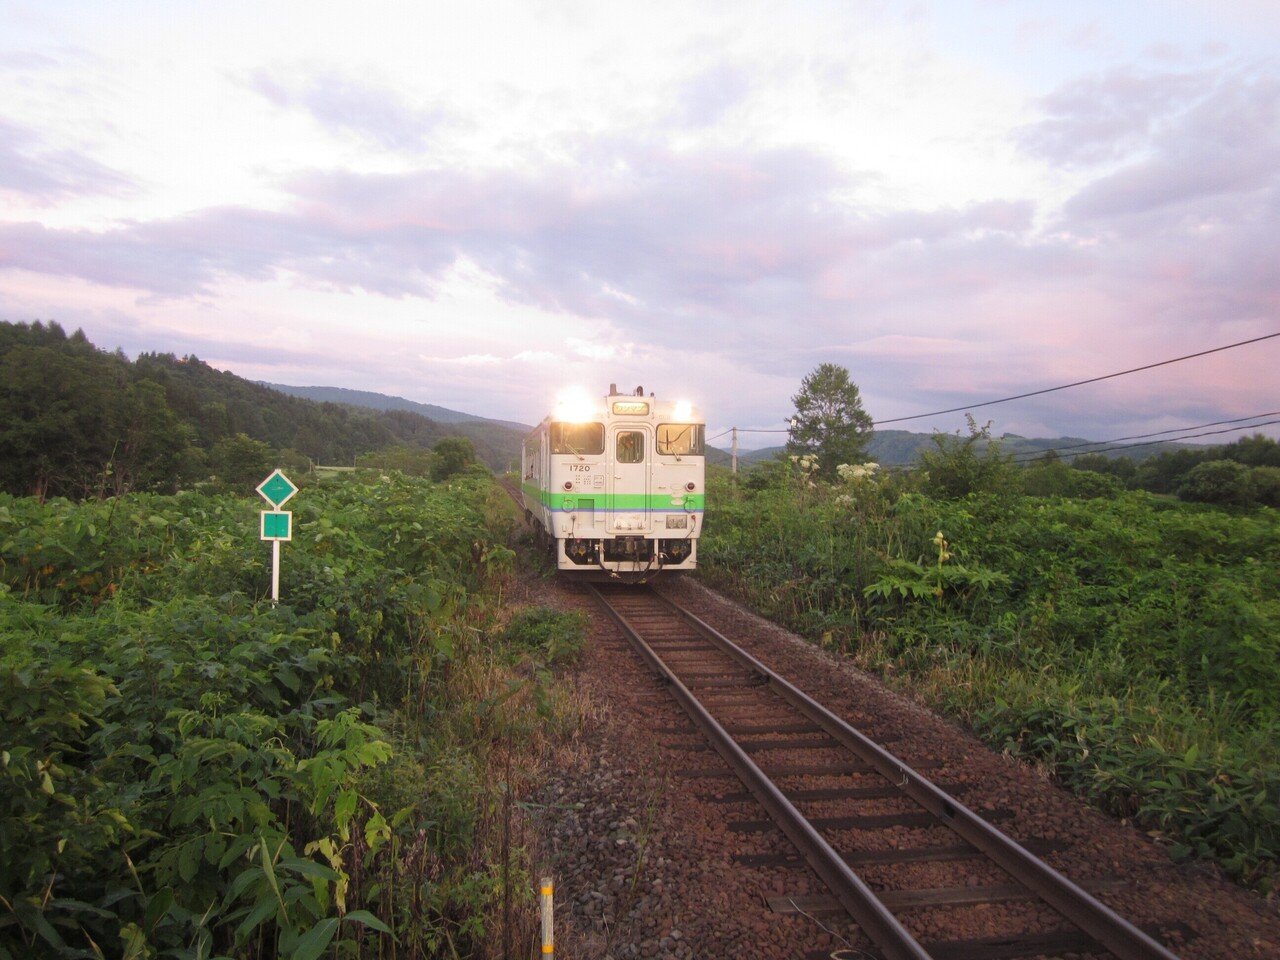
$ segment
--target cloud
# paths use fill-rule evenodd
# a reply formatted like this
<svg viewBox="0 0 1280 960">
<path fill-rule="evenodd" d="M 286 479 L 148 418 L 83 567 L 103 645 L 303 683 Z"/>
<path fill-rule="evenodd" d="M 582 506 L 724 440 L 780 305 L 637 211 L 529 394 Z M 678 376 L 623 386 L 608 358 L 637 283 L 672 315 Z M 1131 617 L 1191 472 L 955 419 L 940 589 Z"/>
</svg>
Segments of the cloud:
<svg viewBox="0 0 1280 960">
<path fill-rule="evenodd" d="M 953 338 L 888 334 L 841 346 L 833 346 L 852 355 L 870 357 L 915 357 L 932 358 L 940 356 L 954 356 L 972 352 L 973 345 Z"/>
<path fill-rule="evenodd" d="M 745 68 L 728 63 L 720 63 L 697 73 L 680 84 L 677 95 L 678 110 L 675 119 L 681 125 L 697 128 L 712 126 L 721 120 L 724 114 L 746 99 L 752 88 L 751 75 Z"/>
<path fill-rule="evenodd" d="M 633 343 L 624 343 L 610 342 L 606 343 L 594 342 L 572 337 L 566 339 L 565 343 L 573 355 L 593 361 L 603 362 L 624 359 L 632 354 L 634 347 Z"/>
<path fill-rule="evenodd" d="M 795 150 L 679 153 L 643 143 L 589 146 L 577 162 L 530 172 L 433 170 L 399 174 L 311 173 L 289 183 L 294 201 L 280 212 L 220 206 L 165 220 L 123 224 L 107 231 L 59 230 L 32 223 L 0 224 L 0 264 L 171 296 L 209 295 L 220 278 L 263 280 L 288 272 L 303 283 L 341 290 L 361 289 L 390 296 L 433 295 L 433 284 L 460 258 L 467 257 L 497 279 L 508 299 L 586 316 L 636 317 L 656 310 L 671 316 L 775 316 L 833 265 L 866 252 L 908 242 L 932 243 L 967 232 L 1024 230 L 1029 222 L 1028 204 L 987 203 L 956 210 L 881 213 L 850 208 L 834 197 L 850 180 L 817 155 Z"/>
<path fill-rule="evenodd" d="M 1206 97 L 1167 123 L 1150 138 L 1149 155 L 1089 184 L 1066 204 L 1066 216 L 1077 219 L 1129 216 L 1225 195 L 1248 193 L 1280 183 L 1280 77 L 1266 76 L 1256 78 L 1234 77 L 1223 81 Z"/>
<path fill-rule="evenodd" d="M 20 51 L 0 51 L 0 70 L 13 70 L 18 71 L 47 69 L 58 66 L 58 60 L 44 54 L 32 51 Z"/>
<path fill-rule="evenodd" d="M 327 129 L 353 134 L 385 149 L 411 154 L 423 152 L 438 126 L 452 120 L 451 115 L 441 107 L 416 107 L 407 103 L 395 92 L 356 81 L 334 72 L 316 72 L 297 85 L 282 81 L 264 70 L 258 70 L 249 79 L 249 87 L 278 107 L 304 110 Z"/>
<path fill-rule="evenodd" d="M 477 339 L 456 350 L 408 351 L 409 364 L 459 391 L 483 382 L 498 367 L 532 383 L 530 371 L 552 365 L 559 376 L 650 383 L 655 369 L 687 383 L 689 359 L 714 344 L 734 359 L 725 381 L 789 382 L 826 358 L 848 363 L 881 417 L 945 407 L 1101 371 L 1081 358 L 1162 354 L 1231 338 L 1213 331 L 1235 323 L 1245 337 L 1280 305 L 1270 252 L 1280 240 L 1280 204 L 1273 190 L 1222 208 L 1215 222 L 1162 212 L 1086 217 L 1071 209 L 1039 232 L 1030 200 L 1009 199 L 930 209 L 885 208 L 854 200 L 860 180 L 820 154 L 803 149 L 676 149 L 644 139 L 584 139 L 562 163 L 482 171 L 423 169 L 401 173 L 307 172 L 285 182 L 289 200 L 277 211 L 227 205 L 91 233 L 29 224 L 0 225 L 0 265 L 181 299 L 216 298 L 230 281 L 274 281 L 322 291 L 366 291 L 394 298 L 439 298 L 432 315 L 445 317 L 461 264 L 483 281 L 487 296 L 582 324 L 557 352 L 543 335 L 514 329 L 500 351 Z M 1224 105 L 1189 124 L 1194 132 L 1231 129 Z M 761 421 L 790 394 L 776 392 L 744 403 Z"/>
<path fill-rule="evenodd" d="M 1210 78 L 1195 72 L 1144 74 L 1130 68 L 1117 68 L 1101 74 L 1077 79 L 1038 101 L 1037 106 L 1048 116 L 1015 131 L 1015 142 L 1029 155 L 1065 167 L 1086 167 L 1121 160 L 1145 145 L 1159 122 L 1203 93 Z"/>
<path fill-rule="evenodd" d="M 90 195 L 117 194 L 131 191 L 135 185 L 126 177 L 76 150 L 51 148 L 43 144 L 35 131 L 0 117 L 0 191 L 19 195 L 44 206 L 69 197 Z"/>
</svg>

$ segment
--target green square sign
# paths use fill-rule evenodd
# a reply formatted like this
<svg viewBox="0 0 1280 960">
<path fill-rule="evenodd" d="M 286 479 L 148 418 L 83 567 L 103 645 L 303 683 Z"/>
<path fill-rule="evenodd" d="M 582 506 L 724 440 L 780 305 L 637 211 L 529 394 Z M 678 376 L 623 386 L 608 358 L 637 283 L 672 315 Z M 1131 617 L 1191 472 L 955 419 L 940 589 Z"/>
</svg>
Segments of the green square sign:
<svg viewBox="0 0 1280 960">
<path fill-rule="evenodd" d="M 273 540 L 290 541 L 292 537 L 292 514 L 288 511 L 261 511 L 261 540 Z"/>
</svg>

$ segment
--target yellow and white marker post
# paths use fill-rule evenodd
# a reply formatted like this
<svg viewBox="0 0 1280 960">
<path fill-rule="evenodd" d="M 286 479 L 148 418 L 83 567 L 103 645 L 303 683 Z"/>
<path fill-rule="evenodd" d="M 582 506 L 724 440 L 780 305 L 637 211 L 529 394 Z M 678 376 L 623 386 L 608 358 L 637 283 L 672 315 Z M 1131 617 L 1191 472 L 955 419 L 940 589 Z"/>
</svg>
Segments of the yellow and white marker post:
<svg viewBox="0 0 1280 960">
<path fill-rule="evenodd" d="M 277 605 L 279 597 L 280 546 L 281 541 L 292 541 L 292 512 L 279 509 L 298 492 L 298 488 L 277 468 L 255 489 L 273 509 L 260 512 L 260 539 L 272 542 L 272 603 Z"/>
<path fill-rule="evenodd" d="M 542 944 L 541 952 L 544 957 L 554 956 L 553 909 L 554 888 L 552 877 L 543 877 L 540 883 Z"/>
</svg>

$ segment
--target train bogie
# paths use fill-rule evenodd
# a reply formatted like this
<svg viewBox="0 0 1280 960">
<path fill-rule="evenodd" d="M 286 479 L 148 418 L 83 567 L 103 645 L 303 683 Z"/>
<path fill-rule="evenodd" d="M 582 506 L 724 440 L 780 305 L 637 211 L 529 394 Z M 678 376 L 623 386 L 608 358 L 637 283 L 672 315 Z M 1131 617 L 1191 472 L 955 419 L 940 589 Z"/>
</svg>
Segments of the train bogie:
<svg viewBox="0 0 1280 960">
<path fill-rule="evenodd" d="M 587 575 L 622 577 L 694 569 L 705 500 L 705 425 L 690 404 L 657 400 L 651 393 L 618 394 L 613 386 L 602 400 L 560 407 L 525 439 L 522 457 L 522 487 L 525 510 L 554 556 L 559 570 Z"/>
</svg>

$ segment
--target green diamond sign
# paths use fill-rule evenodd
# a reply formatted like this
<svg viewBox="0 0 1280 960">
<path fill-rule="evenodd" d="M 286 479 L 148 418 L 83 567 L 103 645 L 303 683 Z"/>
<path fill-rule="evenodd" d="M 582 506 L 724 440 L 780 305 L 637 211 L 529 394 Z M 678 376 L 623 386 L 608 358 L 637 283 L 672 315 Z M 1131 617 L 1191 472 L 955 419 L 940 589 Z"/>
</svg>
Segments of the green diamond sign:
<svg viewBox="0 0 1280 960">
<path fill-rule="evenodd" d="M 257 492 L 273 507 L 278 510 L 282 506 L 297 493 L 298 489 L 283 473 L 280 469 L 276 469 L 256 488 Z"/>
</svg>

